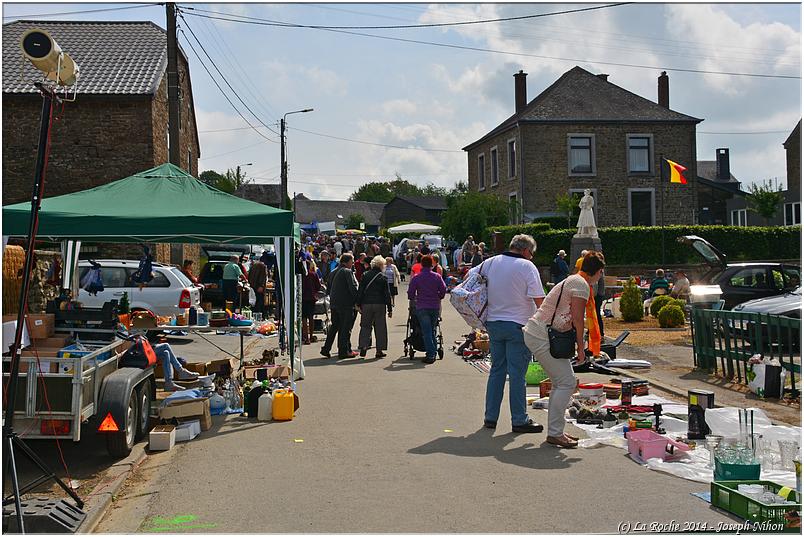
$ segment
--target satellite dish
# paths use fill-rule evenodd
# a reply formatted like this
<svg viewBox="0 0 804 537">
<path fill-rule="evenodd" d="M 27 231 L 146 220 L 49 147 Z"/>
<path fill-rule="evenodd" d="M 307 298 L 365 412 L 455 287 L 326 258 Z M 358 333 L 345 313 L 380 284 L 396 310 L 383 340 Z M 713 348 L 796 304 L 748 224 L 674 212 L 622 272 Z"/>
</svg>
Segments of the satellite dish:
<svg viewBox="0 0 804 537">
<path fill-rule="evenodd" d="M 39 29 L 32 29 L 25 32 L 22 36 L 20 44 L 24 57 L 30 61 L 35 67 L 44 73 L 47 78 L 61 86 L 71 86 L 75 84 L 79 74 L 79 66 L 69 55 L 62 50 L 60 46 L 46 31 Z"/>
</svg>

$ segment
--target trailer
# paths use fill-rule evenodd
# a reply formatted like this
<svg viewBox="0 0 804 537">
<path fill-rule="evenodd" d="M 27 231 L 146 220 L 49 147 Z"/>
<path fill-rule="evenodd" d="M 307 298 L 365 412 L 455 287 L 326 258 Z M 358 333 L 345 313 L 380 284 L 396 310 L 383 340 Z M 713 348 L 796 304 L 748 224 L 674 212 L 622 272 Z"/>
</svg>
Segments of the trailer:
<svg viewBox="0 0 804 537">
<path fill-rule="evenodd" d="M 97 433 L 106 436 L 107 449 L 110 455 L 121 458 L 129 454 L 135 442 L 147 435 L 151 403 L 155 399 L 156 387 L 153 367 L 143 369 L 118 366 L 119 359 L 130 343 L 115 337 L 112 342 L 101 346 L 91 346 L 91 351 L 82 355 L 63 358 L 28 356 L 21 357 L 19 383 L 14 404 L 15 412 L 15 427 L 25 439 L 68 439 L 77 442 L 81 440 L 82 424 L 89 423 L 95 427 Z M 4 368 L 4 383 L 8 381 L 10 368 Z"/>
</svg>

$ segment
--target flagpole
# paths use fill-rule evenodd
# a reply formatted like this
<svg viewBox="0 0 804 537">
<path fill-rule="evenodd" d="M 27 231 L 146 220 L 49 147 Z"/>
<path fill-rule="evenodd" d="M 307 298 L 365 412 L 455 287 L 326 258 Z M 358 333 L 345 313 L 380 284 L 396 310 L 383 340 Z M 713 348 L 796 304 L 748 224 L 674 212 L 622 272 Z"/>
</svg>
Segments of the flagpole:
<svg viewBox="0 0 804 537">
<path fill-rule="evenodd" d="M 665 178 L 664 170 L 666 162 L 664 156 L 660 154 L 660 173 L 659 177 L 660 213 L 661 239 L 661 260 L 662 268 L 664 268 L 665 262 L 665 240 L 664 217 L 663 190 Z"/>
</svg>

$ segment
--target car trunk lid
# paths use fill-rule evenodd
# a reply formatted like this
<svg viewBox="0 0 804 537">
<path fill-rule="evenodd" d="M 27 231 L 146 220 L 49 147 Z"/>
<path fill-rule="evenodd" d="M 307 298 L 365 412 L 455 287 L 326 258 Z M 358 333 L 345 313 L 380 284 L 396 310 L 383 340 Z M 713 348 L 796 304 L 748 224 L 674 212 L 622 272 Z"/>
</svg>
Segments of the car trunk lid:
<svg viewBox="0 0 804 537">
<path fill-rule="evenodd" d="M 680 243 L 688 245 L 703 259 L 705 263 L 713 269 L 724 270 L 727 265 L 726 256 L 709 242 L 702 238 L 694 235 L 681 236 L 677 239 Z"/>
</svg>

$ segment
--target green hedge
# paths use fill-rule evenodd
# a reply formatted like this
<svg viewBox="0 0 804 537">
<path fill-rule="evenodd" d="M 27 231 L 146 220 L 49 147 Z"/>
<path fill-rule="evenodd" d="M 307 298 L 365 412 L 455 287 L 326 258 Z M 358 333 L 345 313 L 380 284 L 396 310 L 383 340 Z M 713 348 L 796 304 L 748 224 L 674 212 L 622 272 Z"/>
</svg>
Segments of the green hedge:
<svg viewBox="0 0 804 537">
<path fill-rule="evenodd" d="M 677 241 L 677 237 L 685 235 L 699 235 L 726 255 L 728 262 L 735 262 L 768 259 L 795 259 L 801 257 L 801 226 L 753 227 L 719 226 L 666 226 L 664 230 L 665 238 L 665 265 L 699 263 L 701 259 L 692 248 Z M 616 265 L 661 265 L 661 237 L 662 231 L 660 227 L 614 227 L 598 229 L 607 264 Z M 570 253 L 571 239 L 577 230 L 544 230 L 544 224 L 525 225 L 490 228 L 502 232 L 507 243 L 514 234 L 521 233 L 531 234 L 539 245 L 534 261 L 537 265 L 549 265 L 558 250 L 563 249 Z"/>
</svg>

